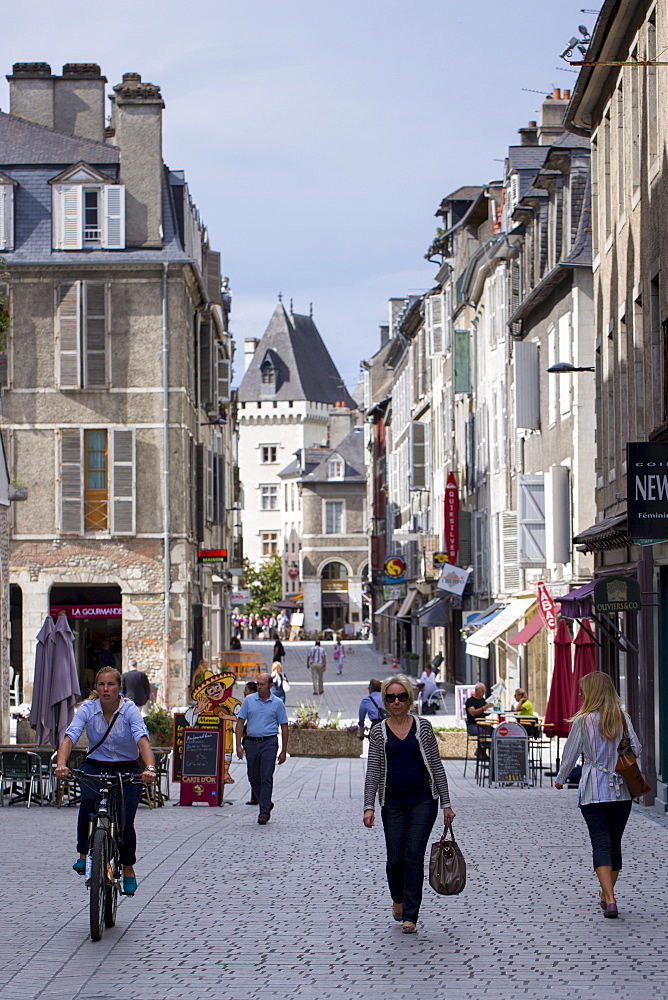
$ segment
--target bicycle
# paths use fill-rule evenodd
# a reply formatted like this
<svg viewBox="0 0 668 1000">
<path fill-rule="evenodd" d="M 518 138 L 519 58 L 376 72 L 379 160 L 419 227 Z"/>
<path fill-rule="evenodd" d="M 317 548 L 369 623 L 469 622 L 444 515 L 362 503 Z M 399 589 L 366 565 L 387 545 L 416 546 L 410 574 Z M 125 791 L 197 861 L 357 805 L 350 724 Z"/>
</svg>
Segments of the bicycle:
<svg viewBox="0 0 668 1000">
<path fill-rule="evenodd" d="M 85 884 L 90 889 L 89 904 L 90 931 L 93 942 L 102 939 L 105 927 L 113 927 L 116 922 L 118 896 L 122 891 L 122 866 L 120 860 L 122 841 L 124 808 L 123 785 L 142 784 L 141 779 L 138 775 L 106 774 L 92 775 L 77 769 L 70 769 L 80 784 L 85 781 L 98 783 L 99 787 L 96 812 L 91 814 L 85 875 Z"/>
</svg>

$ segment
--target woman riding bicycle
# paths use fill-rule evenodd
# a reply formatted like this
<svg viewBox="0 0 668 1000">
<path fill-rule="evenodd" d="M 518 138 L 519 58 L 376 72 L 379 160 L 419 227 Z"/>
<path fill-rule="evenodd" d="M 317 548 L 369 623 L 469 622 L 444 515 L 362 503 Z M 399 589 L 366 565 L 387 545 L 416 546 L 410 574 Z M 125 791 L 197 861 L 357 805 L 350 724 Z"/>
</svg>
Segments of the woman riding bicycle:
<svg viewBox="0 0 668 1000">
<path fill-rule="evenodd" d="M 79 708 L 58 749 L 56 772 L 57 778 L 67 778 L 70 773 L 67 762 L 73 748 L 86 728 L 91 755 L 82 762 L 80 770 L 92 776 L 113 773 L 125 775 L 140 775 L 145 785 L 153 782 L 156 774 L 154 756 L 149 744 L 148 731 L 139 710 L 133 702 L 121 696 L 121 674 L 113 667 L 102 667 L 95 676 L 95 694 Z M 124 818 L 121 860 L 123 867 L 123 892 L 127 895 L 134 895 L 137 885 L 134 869 L 136 858 L 136 837 L 134 821 L 142 791 L 138 783 L 124 786 Z M 88 847 L 89 816 L 96 811 L 97 782 L 82 780 L 77 830 L 77 849 L 80 857 L 72 867 L 79 874 L 84 874 Z"/>
</svg>

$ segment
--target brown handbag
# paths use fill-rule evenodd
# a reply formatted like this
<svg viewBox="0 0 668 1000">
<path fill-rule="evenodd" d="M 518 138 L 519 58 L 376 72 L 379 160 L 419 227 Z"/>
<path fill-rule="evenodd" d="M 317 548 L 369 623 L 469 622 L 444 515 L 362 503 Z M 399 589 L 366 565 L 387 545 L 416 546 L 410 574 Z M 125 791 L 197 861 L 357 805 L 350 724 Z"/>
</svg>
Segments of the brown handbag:
<svg viewBox="0 0 668 1000">
<path fill-rule="evenodd" d="M 454 895 L 462 892 L 466 883 L 466 863 L 462 853 L 454 838 L 451 821 L 447 821 L 440 840 L 432 844 L 431 848 L 429 866 L 429 883 L 436 892 L 443 895 Z M 448 831 L 451 839 L 447 839 Z"/>
<path fill-rule="evenodd" d="M 635 756 L 632 751 L 627 727 L 625 724 L 623 737 L 618 747 L 618 757 L 615 771 L 622 776 L 632 798 L 637 798 L 651 791 L 650 787 L 641 772 Z"/>
</svg>

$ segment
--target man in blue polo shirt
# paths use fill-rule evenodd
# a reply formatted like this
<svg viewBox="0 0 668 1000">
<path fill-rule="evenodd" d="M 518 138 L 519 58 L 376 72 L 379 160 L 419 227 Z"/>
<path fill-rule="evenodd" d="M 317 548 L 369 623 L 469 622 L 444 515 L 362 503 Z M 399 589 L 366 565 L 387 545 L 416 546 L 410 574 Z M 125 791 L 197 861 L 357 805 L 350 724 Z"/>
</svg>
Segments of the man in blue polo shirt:
<svg viewBox="0 0 668 1000">
<path fill-rule="evenodd" d="M 272 677 L 264 672 L 257 677 L 257 692 L 247 696 L 240 708 L 236 725 L 236 754 L 241 761 L 245 755 L 241 740 L 244 734 L 244 722 L 246 722 L 245 749 L 248 776 L 252 791 L 259 804 L 258 824 L 265 825 L 269 820 L 273 804 L 272 800 L 273 780 L 278 748 L 278 726 L 281 728 L 282 745 L 278 763 L 283 764 L 286 759 L 288 740 L 288 719 L 283 701 L 275 697 L 271 690 Z"/>
</svg>

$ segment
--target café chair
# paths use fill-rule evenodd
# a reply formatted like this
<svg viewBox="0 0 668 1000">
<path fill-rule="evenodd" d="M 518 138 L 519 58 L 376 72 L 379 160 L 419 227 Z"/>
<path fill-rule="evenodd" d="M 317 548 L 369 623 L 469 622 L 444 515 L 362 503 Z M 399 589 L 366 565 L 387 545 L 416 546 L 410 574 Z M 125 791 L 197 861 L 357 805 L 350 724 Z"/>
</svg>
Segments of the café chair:
<svg viewBox="0 0 668 1000">
<path fill-rule="evenodd" d="M 39 777 L 41 765 L 40 758 L 36 753 L 29 751 L 22 751 L 2 750 L 0 754 L 0 805 L 4 805 L 4 796 L 7 790 L 9 796 L 7 805 L 11 805 L 21 802 L 27 802 L 27 807 L 30 807 L 33 791 L 39 787 Z"/>
<path fill-rule="evenodd" d="M 482 786 L 487 782 L 491 787 L 491 766 L 492 738 L 493 730 L 491 724 L 478 723 L 478 729 L 476 755 L 476 770 L 475 775 L 478 785 Z"/>
</svg>

